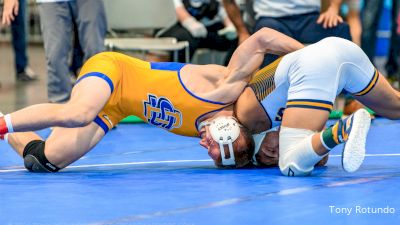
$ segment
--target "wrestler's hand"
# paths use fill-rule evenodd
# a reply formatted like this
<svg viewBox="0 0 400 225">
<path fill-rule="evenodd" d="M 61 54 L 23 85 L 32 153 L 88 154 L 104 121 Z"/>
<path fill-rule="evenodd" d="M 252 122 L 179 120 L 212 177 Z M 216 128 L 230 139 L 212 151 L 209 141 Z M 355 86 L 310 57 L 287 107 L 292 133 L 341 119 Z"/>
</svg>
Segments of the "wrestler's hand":
<svg viewBox="0 0 400 225">
<path fill-rule="evenodd" d="M 2 20 L 2 24 L 7 26 L 11 24 L 11 22 L 16 18 L 14 17 L 18 15 L 19 6 L 19 4 L 18 0 L 4 0 L 4 6 Z"/>
<path fill-rule="evenodd" d="M 332 28 L 337 26 L 338 24 L 343 22 L 343 18 L 338 14 L 338 9 L 336 9 L 332 7 L 330 7 L 323 13 L 321 13 L 317 21 L 318 24 L 322 24 L 323 28 L 327 29 L 328 28 Z"/>
<path fill-rule="evenodd" d="M 267 133 L 261 145 L 260 150 L 256 155 L 256 159 L 258 163 L 262 166 L 273 167 L 278 165 L 279 159 L 279 131 L 275 131 Z"/>
</svg>

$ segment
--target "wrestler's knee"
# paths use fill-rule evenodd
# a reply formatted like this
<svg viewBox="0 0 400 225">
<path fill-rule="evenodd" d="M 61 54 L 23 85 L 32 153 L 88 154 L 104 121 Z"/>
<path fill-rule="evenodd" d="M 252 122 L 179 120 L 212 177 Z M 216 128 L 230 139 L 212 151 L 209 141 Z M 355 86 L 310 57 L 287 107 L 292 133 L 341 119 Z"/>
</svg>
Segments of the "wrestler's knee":
<svg viewBox="0 0 400 225">
<path fill-rule="evenodd" d="M 25 168 L 31 172 L 58 172 L 61 168 L 49 162 L 45 155 L 44 151 L 45 147 L 45 141 L 39 140 L 36 140 L 29 142 L 24 149 L 23 155 Z"/>
<path fill-rule="evenodd" d="M 60 122 L 63 127 L 82 127 L 87 125 L 91 122 L 93 121 L 97 114 L 97 112 L 89 107 L 87 107 L 83 104 L 72 103 L 68 103 L 59 111 L 57 116 Z"/>
<path fill-rule="evenodd" d="M 314 168 L 314 166 L 305 166 L 304 163 L 299 160 L 300 157 L 294 151 L 289 152 L 283 156 L 280 156 L 279 163 L 279 167 L 282 174 L 286 176 L 306 176 L 310 175 Z"/>
<path fill-rule="evenodd" d="M 279 167 L 283 175 L 288 176 L 306 176 L 310 175 L 314 168 L 314 165 L 321 160 L 322 156 L 316 154 L 312 147 L 312 137 L 314 132 L 310 130 L 300 129 L 293 128 L 281 127 L 280 134 L 280 142 L 279 146 L 280 150 L 279 158 Z"/>
</svg>

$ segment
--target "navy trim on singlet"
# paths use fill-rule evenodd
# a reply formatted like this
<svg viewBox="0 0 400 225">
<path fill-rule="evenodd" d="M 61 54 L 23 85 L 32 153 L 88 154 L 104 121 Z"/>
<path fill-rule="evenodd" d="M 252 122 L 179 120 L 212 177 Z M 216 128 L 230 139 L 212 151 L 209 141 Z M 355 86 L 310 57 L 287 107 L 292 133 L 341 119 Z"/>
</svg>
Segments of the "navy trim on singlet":
<svg viewBox="0 0 400 225">
<path fill-rule="evenodd" d="M 104 130 L 105 134 L 108 134 L 106 133 L 110 130 L 109 129 L 105 122 L 98 116 L 96 116 L 96 117 L 93 122 L 94 122 L 98 125 Z"/>
<path fill-rule="evenodd" d="M 202 101 L 209 103 L 220 105 L 226 105 L 231 103 L 226 103 L 213 101 L 202 98 L 197 96 L 188 89 L 186 87 L 183 83 L 181 79 L 180 72 L 179 70 L 178 73 L 178 77 L 180 82 L 182 86 L 186 91 L 189 94 L 193 97 Z"/>
<path fill-rule="evenodd" d="M 151 68 L 151 69 L 158 70 L 175 71 L 180 71 L 182 67 L 183 67 L 187 64 L 184 63 L 170 62 L 150 62 Z"/>
<path fill-rule="evenodd" d="M 77 84 L 85 78 L 93 76 L 98 77 L 106 81 L 108 84 L 111 90 L 111 92 L 112 94 L 114 90 L 114 86 L 111 79 L 105 74 L 98 72 L 90 72 L 92 73 L 88 73 L 80 77 L 75 83 L 75 85 Z"/>
</svg>

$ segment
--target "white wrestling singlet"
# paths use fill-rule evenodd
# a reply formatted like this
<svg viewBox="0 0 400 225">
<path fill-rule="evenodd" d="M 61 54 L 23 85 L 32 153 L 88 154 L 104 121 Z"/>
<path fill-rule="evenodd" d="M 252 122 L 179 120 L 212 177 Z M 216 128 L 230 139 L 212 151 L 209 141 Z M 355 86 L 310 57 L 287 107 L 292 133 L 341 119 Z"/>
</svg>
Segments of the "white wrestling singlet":
<svg viewBox="0 0 400 225">
<path fill-rule="evenodd" d="M 274 74 L 264 75 L 264 78 L 249 83 L 270 118 L 272 127 L 280 125 L 284 109 L 289 107 L 312 108 L 331 111 L 336 96 L 343 91 L 345 91 L 353 95 L 363 95 L 369 92 L 374 86 L 378 79 L 378 72 L 374 67 L 364 52 L 355 44 L 344 39 L 334 37 L 330 37 L 285 56 L 281 59 Z M 262 74 L 256 74 L 255 79 L 258 75 L 263 76 Z"/>
</svg>

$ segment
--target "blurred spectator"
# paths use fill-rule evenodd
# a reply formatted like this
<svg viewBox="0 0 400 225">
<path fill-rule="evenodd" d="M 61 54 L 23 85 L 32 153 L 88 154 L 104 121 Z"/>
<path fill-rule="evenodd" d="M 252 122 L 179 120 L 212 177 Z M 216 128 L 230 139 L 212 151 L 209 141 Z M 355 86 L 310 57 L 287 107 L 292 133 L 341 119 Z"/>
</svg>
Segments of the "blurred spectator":
<svg viewBox="0 0 400 225">
<path fill-rule="evenodd" d="M 239 44 L 246 40 L 250 35 L 248 31 L 247 27 L 243 20 L 241 15 L 241 11 L 237 4 L 235 0 L 223 0 L 223 2 L 225 9 L 226 10 L 230 20 L 231 20 L 235 27 L 237 31 L 239 42 Z M 254 0 L 245 0 L 246 2 L 246 6 L 251 6 L 252 8 L 252 1 Z M 253 16 L 252 13 L 251 16 Z"/>
<path fill-rule="evenodd" d="M 345 15 L 346 22 L 348 23 L 350 27 L 350 31 L 352 39 L 353 42 L 360 46 L 361 46 L 361 40 L 362 28 L 360 12 L 361 8 L 361 4 L 360 0 L 343 0 L 343 2 L 347 8 L 347 12 L 344 13 Z"/>
<path fill-rule="evenodd" d="M 73 45 L 72 58 L 70 66 L 70 73 L 71 73 L 73 77 L 72 79 L 74 80 L 78 77 L 80 69 L 83 65 L 84 61 L 84 54 L 81 46 L 79 42 L 79 38 L 78 34 L 79 32 L 77 28 L 77 24 L 75 22 L 74 25 L 74 32 Z"/>
<path fill-rule="evenodd" d="M 361 1 L 359 0 L 343 0 L 342 3 L 341 10 L 339 10 L 341 15 L 345 18 L 345 21 L 349 24 L 351 36 L 353 42 L 360 46 L 361 44 L 361 36 L 362 30 L 361 21 L 361 17 L 360 13 L 361 9 Z M 331 1 L 329 0 L 324 0 L 320 1 L 322 2 L 321 12 L 325 12 L 326 10 L 329 6 Z"/>
<path fill-rule="evenodd" d="M 37 76 L 34 72 L 28 65 L 27 47 L 26 26 L 26 0 L 5 0 L 4 5 L 2 21 L 2 25 L 11 25 L 12 37 L 12 43 L 14 51 L 15 59 L 15 63 L 16 77 L 17 81 L 32 81 L 37 79 Z"/>
<path fill-rule="evenodd" d="M 397 34 L 400 35 L 400 11 L 398 12 L 397 23 Z"/>
<path fill-rule="evenodd" d="M 105 50 L 104 45 L 104 40 L 106 32 L 106 21 L 104 7 L 102 1 L 96 0 L 36 0 L 39 4 L 39 11 L 46 55 L 48 74 L 48 97 L 50 102 L 66 102 L 69 98 L 72 87 L 69 64 L 69 58 L 70 54 L 73 49 L 73 42 L 74 22 L 76 25 L 77 36 L 84 55 L 83 61 L 95 54 Z"/>
<path fill-rule="evenodd" d="M 192 57 L 196 49 L 201 48 L 208 48 L 228 52 L 225 61 L 226 65 L 237 46 L 237 34 L 234 26 L 227 16 L 226 13 L 219 0 L 174 0 L 175 8 L 178 20 L 178 22 L 160 35 L 160 37 L 175 37 L 179 41 L 189 41 L 190 57 Z M 184 62 L 184 56 L 183 52 L 180 52 L 179 57 L 179 61 Z"/>
<path fill-rule="evenodd" d="M 364 7 L 362 13 L 362 24 L 363 28 L 362 37 L 362 48 L 368 56 L 372 62 L 375 56 L 376 44 L 377 37 L 376 34 L 380 17 L 381 15 L 384 4 L 384 0 L 369 0 L 364 2 Z M 398 80 L 400 76 L 398 59 L 399 55 L 400 47 L 400 38 L 396 31 L 398 27 L 397 17 L 399 13 L 400 0 L 392 0 L 391 27 L 391 34 L 389 52 L 388 59 L 385 66 L 386 71 L 389 79 L 394 79 Z"/>
<path fill-rule="evenodd" d="M 256 24 L 254 30 L 255 32 L 263 27 L 268 27 L 279 31 L 303 43 L 308 44 L 314 43 L 326 37 L 333 36 L 340 37 L 351 40 L 349 28 L 347 24 L 343 23 L 343 20 L 339 14 L 341 0 L 331 0 L 328 9 L 324 12 L 320 14 L 321 4 L 321 0 L 288 0 L 284 1 L 278 0 L 254 0 L 254 9 L 256 13 Z M 267 65 L 277 58 L 276 56 L 267 55 L 264 61 L 263 66 Z"/>
</svg>

